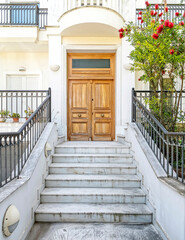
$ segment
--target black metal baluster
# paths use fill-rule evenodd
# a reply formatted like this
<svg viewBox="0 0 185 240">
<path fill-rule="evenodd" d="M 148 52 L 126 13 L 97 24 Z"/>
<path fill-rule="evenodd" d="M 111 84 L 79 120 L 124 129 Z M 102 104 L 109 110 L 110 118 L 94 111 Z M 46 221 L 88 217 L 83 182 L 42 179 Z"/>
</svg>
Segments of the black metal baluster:
<svg viewBox="0 0 185 240">
<path fill-rule="evenodd" d="M 184 135 L 182 138 L 182 158 L 181 162 L 182 160 L 181 167 L 181 171 L 182 179 L 182 183 L 184 183 L 184 149 L 185 151 L 184 147 L 185 149 L 184 140 Z"/>
<path fill-rule="evenodd" d="M 0 186 L 1 188 L 3 184 L 3 180 L 2 175 L 3 174 L 2 163 L 3 159 L 2 154 L 2 139 L 0 136 Z"/>
<path fill-rule="evenodd" d="M 5 150 L 5 183 L 7 183 L 8 179 L 7 174 L 8 176 L 7 171 L 8 167 L 7 166 L 7 139 L 8 138 L 4 137 L 4 144 L 5 148 L 4 146 Z"/>
</svg>

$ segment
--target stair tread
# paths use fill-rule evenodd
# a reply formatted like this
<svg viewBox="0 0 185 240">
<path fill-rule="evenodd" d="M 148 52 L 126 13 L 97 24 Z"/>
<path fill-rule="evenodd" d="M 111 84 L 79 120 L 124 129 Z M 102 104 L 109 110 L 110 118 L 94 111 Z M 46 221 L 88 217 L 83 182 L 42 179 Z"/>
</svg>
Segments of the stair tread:
<svg viewBox="0 0 185 240">
<path fill-rule="evenodd" d="M 118 195 L 123 196 L 127 195 L 138 196 L 145 196 L 145 193 L 140 189 L 132 189 L 114 188 L 46 188 L 42 191 L 41 195 L 52 195 L 56 196 L 63 195 L 72 195 L 76 196 L 83 195 Z"/>
<path fill-rule="evenodd" d="M 132 180 L 139 181 L 140 181 L 139 177 L 136 175 L 83 175 L 65 174 L 51 174 L 46 177 L 46 180 L 83 180 L 81 181 L 86 180 L 102 180 L 106 181 L 107 180 L 121 180 L 119 181 L 125 180 L 129 180 L 134 181 Z"/>
<path fill-rule="evenodd" d="M 77 157 L 120 157 L 118 158 L 125 157 L 134 157 L 130 154 L 126 153 L 56 153 L 51 156 L 56 157 L 74 157 L 72 156 Z"/>
<path fill-rule="evenodd" d="M 135 169 L 136 167 L 137 166 L 132 163 L 130 164 L 115 163 L 117 164 L 111 163 L 53 163 L 49 166 L 55 168 L 57 168 L 63 167 L 64 168 L 74 168 L 72 167 L 77 168 L 133 168 Z"/>
<path fill-rule="evenodd" d="M 132 214 L 136 215 L 140 214 L 145 215 L 151 215 L 152 213 L 146 205 L 147 204 L 88 204 L 82 203 L 84 204 L 78 203 L 54 203 L 56 204 L 50 203 L 43 203 L 45 204 L 40 204 L 36 211 L 37 215 L 39 213 L 49 214 L 56 213 L 54 214 L 61 213 L 69 213 L 73 214 L 78 213 L 95 213 L 116 214 L 128 214 L 126 215 Z"/>
<path fill-rule="evenodd" d="M 91 142 L 77 141 L 73 141 L 71 142 L 64 142 L 57 145 L 56 147 L 60 147 L 75 148 L 98 148 L 96 147 L 101 148 L 129 148 L 129 146 L 128 145 L 117 142 L 104 142 L 100 141 L 102 142 L 95 141 Z"/>
</svg>

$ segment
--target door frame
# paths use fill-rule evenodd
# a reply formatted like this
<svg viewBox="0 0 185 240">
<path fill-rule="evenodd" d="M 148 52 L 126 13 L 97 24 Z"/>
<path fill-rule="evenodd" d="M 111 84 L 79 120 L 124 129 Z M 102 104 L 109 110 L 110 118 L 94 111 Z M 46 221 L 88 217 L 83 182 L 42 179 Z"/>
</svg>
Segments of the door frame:
<svg viewBox="0 0 185 240">
<path fill-rule="evenodd" d="M 69 81 L 72 80 L 82 80 L 89 79 L 89 81 L 98 80 L 111 80 L 113 81 L 112 88 L 112 94 L 113 92 L 112 99 L 113 100 L 112 107 L 112 115 L 111 117 L 112 121 L 112 125 L 111 127 L 112 131 L 111 135 L 112 141 L 116 140 L 115 139 L 115 127 L 116 129 L 115 122 L 116 109 L 115 88 L 115 79 L 116 73 L 115 75 L 116 67 L 116 60 L 115 62 L 116 57 L 116 53 L 114 52 L 108 52 L 104 53 L 96 52 L 83 52 L 85 53 L 79 52 L 71 53 L 67 52 L 67 100 L 67 139 L 69 142 L 69 124 L 70 120 L 69 111 Z M 109 72 L 107 71 L 101 72 L 102 76 L 98 75 L 101 71 L 97 71 L 97 74 L 94 74 L 90 73 L 89 76 L 83 76 L 83 71 L 81 76 L 74 76 L 74 78 L 71 74 L 70 65 L 69 63 L 71 60 L 70 61 L 70 56 L 76 56 L 83 59 L 88 57 L 101 59 L 106 58 L 111 59 L 111 67 Z M 103 75 L 105 73 L 106 76 Z"/>
</svg>

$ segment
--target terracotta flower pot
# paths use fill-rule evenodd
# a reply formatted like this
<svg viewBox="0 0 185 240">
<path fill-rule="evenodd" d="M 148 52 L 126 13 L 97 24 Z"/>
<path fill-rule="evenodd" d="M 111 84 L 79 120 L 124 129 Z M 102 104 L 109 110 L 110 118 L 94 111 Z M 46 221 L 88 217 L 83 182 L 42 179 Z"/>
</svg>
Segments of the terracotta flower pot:
<svg viewBox="0 0 185 240">
<path fill-rule="evenodd" d="M 19 122 L 19 118 L 16 117 L 14 118 L 13 119 L 14 122 Z"/>
<path fill-rule="evenodd" d="M 4 118 L 0 118 L 0 123 L 4 123 L 5 121 L 5 119 Z"/>
</svg>

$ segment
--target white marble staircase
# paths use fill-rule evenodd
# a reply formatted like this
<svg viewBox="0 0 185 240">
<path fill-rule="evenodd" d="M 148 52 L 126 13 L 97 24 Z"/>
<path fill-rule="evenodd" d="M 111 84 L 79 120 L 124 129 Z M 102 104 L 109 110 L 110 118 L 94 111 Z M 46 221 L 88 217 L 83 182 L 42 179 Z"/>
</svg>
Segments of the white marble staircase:
<svg viewBox="0 0 185 240">
<path fill-rule="evenodd" d="M 152 223 L 152 213 L 146 205 L 146 197 L 141 188 L 141 180 L 137 174 L 137 168 L 134 160 L 130 152 L 130 146 L 116 142 L 66 142 L 55 147 L 52 163 L 49 168 L 49 174 L 46 178 L 46 187 L 41 194 L 41 203 L 36 212 L 36 222 L 77 222 L 114 223 L 137 224 L 148 224 Z"/>
</svg>

